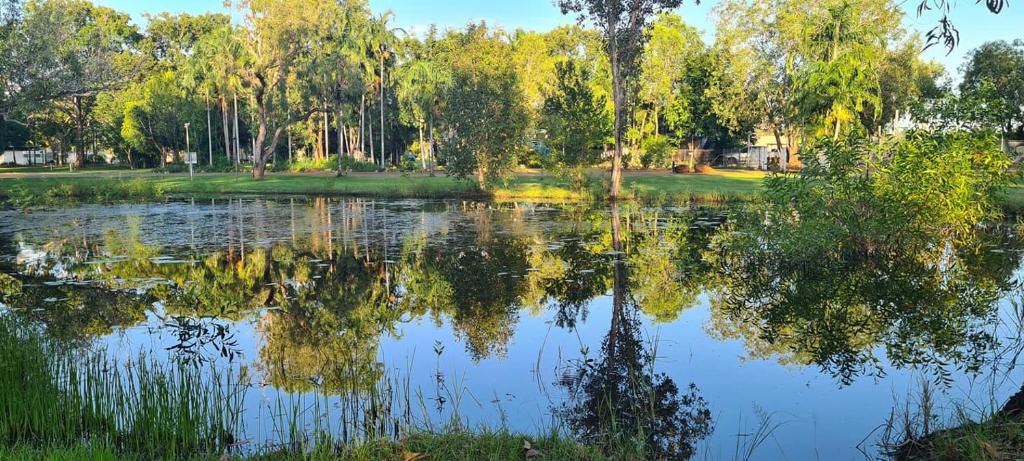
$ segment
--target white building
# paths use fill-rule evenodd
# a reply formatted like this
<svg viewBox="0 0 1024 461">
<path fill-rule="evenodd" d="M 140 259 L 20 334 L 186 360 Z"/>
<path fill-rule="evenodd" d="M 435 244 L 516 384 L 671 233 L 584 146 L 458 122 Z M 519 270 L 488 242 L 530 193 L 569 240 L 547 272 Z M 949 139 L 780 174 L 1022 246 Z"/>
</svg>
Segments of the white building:
<svg viewBox="0 0 1024 461">
<path fill-rule="evenodd" d="M 42 149 L 28 149 L 26 150 L 12 150 L 4 151 L 0 157 L 0 165 L 16 165 L 20 166 L 39 165 L 45 165 L 54 161 L 54 156 L 51 151 Z"/>
</svg>

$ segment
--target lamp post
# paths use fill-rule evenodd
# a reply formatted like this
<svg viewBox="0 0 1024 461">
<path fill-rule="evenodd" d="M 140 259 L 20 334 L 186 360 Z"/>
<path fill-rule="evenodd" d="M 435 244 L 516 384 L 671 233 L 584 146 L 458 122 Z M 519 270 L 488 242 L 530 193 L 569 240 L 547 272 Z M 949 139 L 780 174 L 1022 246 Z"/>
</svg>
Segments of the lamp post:
<svg viewBox="0 0 1024 461">
<path fill-rule="evenodd" d="M 190 181 L 194 180 L 193 179 L 193 160 L 191 156 L 190 149 L 190 137 L 189 133 L 190 123 L 185 123 L 184 126 L 186 133 L 186 147 L 185 160 L 189 167 Z"/>
</svg>

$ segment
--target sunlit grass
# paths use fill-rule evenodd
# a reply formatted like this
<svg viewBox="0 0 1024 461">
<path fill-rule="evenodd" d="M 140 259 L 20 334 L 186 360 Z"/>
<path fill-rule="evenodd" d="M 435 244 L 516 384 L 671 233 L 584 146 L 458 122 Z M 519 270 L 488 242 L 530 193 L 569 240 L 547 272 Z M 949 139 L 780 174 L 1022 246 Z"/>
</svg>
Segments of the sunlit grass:
<svg viewBox="0 0 1024 461">
<path fill-rule="evenodd" d="M 30 178 L 0 179 L 0 195 L 10 202 L 17 197 L 19 205 L 60 205 L 59 198 L 85 201 L 146 200 L 143 196 L 116 193 L 116 188 L 128 183 L 152 185 L 153 190 L 182 195 L 261 194 L 306 194 L 364 196 L 400 198 L 493 198 L 501 200 L 582 201 L 603 199 L 607 178 L 593 174 L 591 187 L 582 191 L 573 190 L 566 181 L 553 176 L 537 174 L 521 175 L 496 183 L 482 193 L 474 181 L 443 176 L 356 174 L 338 178 L 331 175 L 270 174 L 261 181 L 254 181 L 246 174 L 221 174 L 199 175 L 190 181 L 187 175 L 159 175 L 136 177 L 120 177 L 114 174 L 60 178 L 40 176 Z M 756 194 L 761 188 L 764 173 L 744 171 L 716 171 L 708 174 L 685 175 L 659 174 L 642 174 L 625 177 L 623 197 L 634 200 L 675 202 L 685 200 L 724 201 L 742 199 Z"/>
</svg>

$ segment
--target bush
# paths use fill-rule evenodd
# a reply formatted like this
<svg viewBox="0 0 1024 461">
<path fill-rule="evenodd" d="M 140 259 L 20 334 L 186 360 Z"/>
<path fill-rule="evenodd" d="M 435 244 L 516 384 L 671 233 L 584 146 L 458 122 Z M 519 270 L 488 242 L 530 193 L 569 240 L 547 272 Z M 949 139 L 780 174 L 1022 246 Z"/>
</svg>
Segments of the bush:
<svg viewBox="0 0 1024 461">
<path fill-rule="evenodd" d="M 293 172 L 331 171 L 337 171 L 338 167 L 337 156 L 330 156 L 327 158 L 317 160 L 305 158 L 295 160 L 288 165 L 287 170 Z"/>
<path fill-rule="evenodd" d="M 421 165 L 417 158 L 413 155 L 407 153 L 401 157 L 401 160 L 399 165 L 399 169 L 404 172 L 411 172 L 419 170 Z"/>
<path fill-rule="evenodd" d="M 671 156 L 673 148 L 671 143 L 666 136 L 656 136 L 644 140 L 641 145 L 642 152 L 640 156 L 640 162 L 642 167 L 646 169 L 651 168 L 666 168 L 671 166 Z"/>
<path fill-rule="evenodd" d="M 372 162 L 362 162 L 349 157 L 344 157 L 341 161 L 341 168 L 347 170 L 357 172 L 376 172 L 381 170 L 381 168 Z"/>
</svg>

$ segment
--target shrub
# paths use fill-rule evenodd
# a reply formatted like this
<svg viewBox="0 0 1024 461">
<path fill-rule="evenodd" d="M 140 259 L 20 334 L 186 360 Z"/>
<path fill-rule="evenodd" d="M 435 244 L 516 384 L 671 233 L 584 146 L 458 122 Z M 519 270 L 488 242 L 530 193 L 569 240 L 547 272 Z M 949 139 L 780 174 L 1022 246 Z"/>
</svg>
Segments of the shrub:
<svg viewBox="0 0 1024 461">
<path fill-rule="evenodd" d="M 666 136 L 658 136 L 644 139 L 641 146 L 642 153 L 640 156 L 640 163 L 643 168 L 668 168 L 671 164 L 672 145 Z"/>
</svg>

